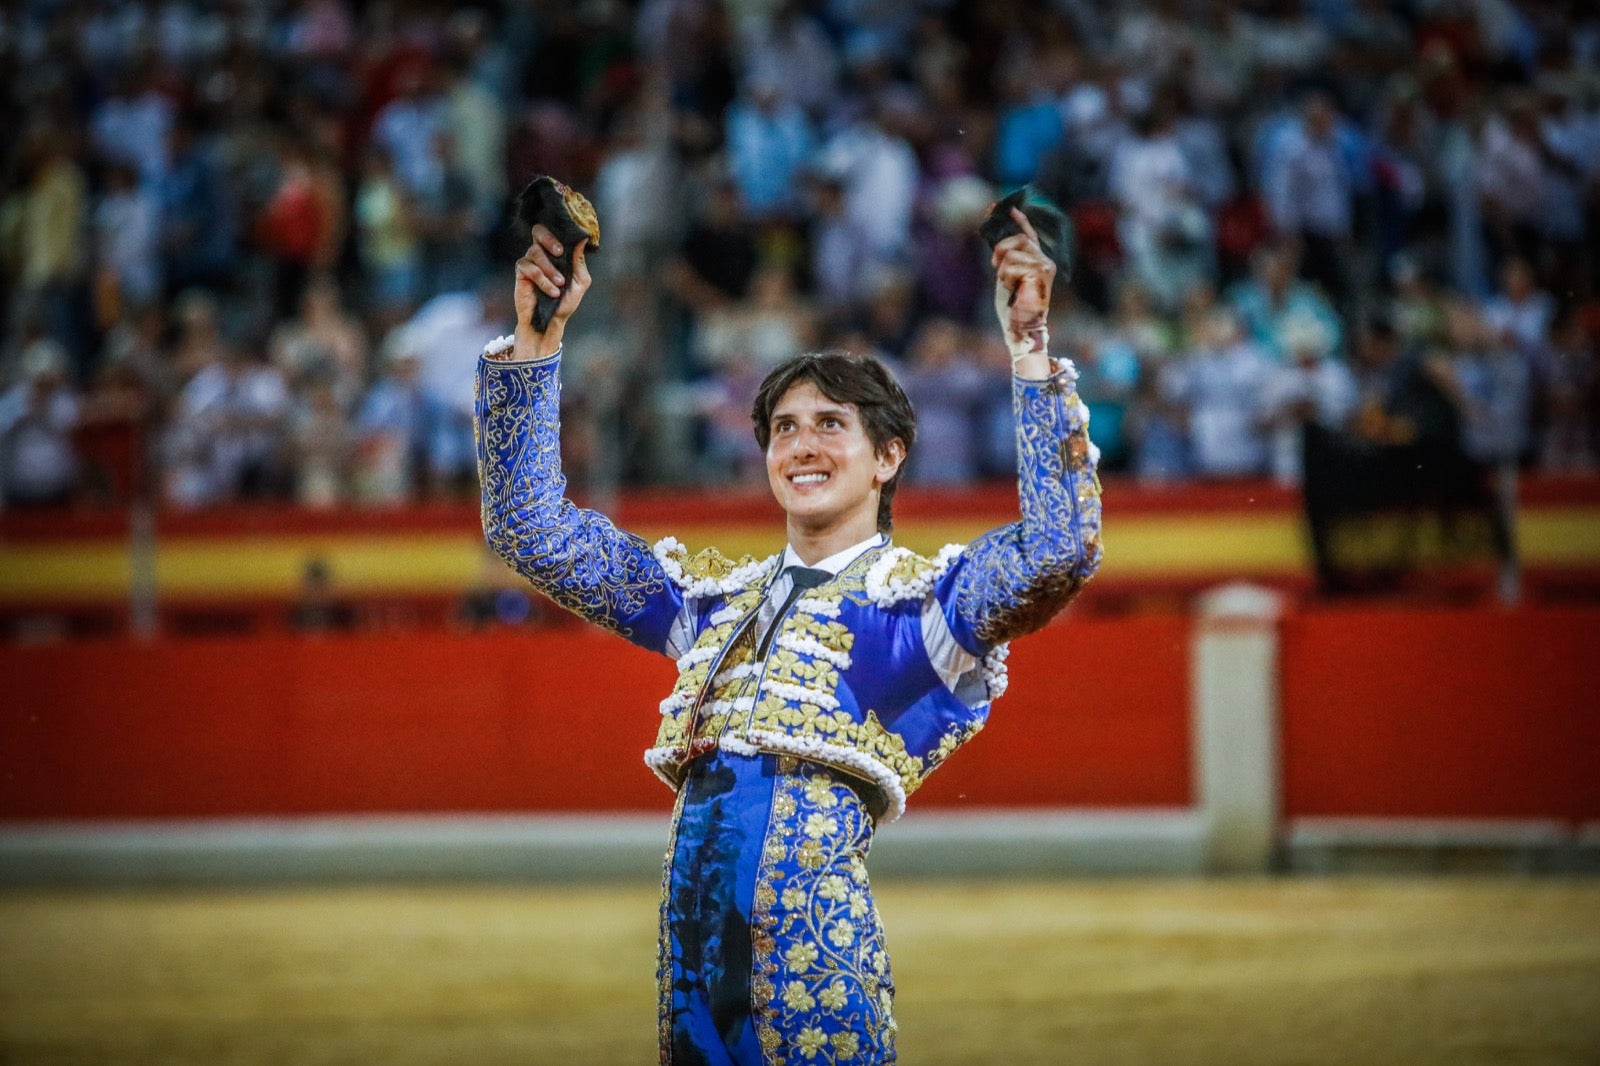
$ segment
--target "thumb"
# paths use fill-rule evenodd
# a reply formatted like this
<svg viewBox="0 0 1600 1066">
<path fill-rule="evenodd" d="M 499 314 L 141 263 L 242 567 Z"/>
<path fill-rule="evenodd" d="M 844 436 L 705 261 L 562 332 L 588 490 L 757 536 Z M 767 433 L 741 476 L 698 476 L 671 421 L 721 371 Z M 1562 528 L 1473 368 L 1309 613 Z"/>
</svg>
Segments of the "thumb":
<svg viewBox="0 0 1600 1066">
<path fill-rule="evenodd" d="M 573 278 L 585 287 L 591 282 L 586 262 L 586 255 L 589 243 L 589 239 L 587 237 L 580 240 L 576 246 L 573 255 Z"/>
</svg>

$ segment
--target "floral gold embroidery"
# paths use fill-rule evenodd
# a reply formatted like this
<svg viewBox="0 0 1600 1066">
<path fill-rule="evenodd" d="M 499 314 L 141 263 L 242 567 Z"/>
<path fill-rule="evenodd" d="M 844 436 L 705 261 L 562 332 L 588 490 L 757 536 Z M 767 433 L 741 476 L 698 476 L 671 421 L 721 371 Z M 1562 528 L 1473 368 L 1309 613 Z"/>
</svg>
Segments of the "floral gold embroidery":
<svg viewBox="0 0 1600 1066">
<path fill-rule="evenodd" d="M 867 889 L 863 857 L 870 842 L 871 820 L 858 794 L 829 770 L 806 763 L 783 770 L 775 784 L 774 811 L 792 806 L 793 816 L 774 817 L 769 827 L 769 842 L 758 871 L 752 921 L 756 980 L 752 982 L 753 1017 L 768 1066 L 801 1061 L 836 1066 L 861 1066 L 893 1060 L 892 987 L 880 928 Z M 782 892 L 762 892 L 783 879 Z"/>
</svg>

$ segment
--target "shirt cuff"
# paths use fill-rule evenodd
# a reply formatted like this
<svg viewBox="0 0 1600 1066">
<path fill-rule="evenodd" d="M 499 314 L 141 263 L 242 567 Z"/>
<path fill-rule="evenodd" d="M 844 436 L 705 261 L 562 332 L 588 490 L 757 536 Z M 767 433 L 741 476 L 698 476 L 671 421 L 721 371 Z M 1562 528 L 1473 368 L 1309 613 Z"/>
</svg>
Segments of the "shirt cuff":
<svg viewBox="0 0 1600 1066">
<path fill-rule="evenodd" d="M 1014 376 L 1020 383 L 1038 385 L 1053 381 L 1059 381 L 1067 384 L 1076 383 L 1078 376 L 1078 371 L 1071 358 L 1046 355 L 1047 360 L 1050 367 L 1050 374 L 1044 378 L 1033 378 L 1014 372 Z"/>
<path fill-rule="evenodd" d="M 482 357 L 487 362 L 504 365 L 531 365 L 557 359 L 563 350 L 559 347 L 555 352 L 547 356 L 530 359 L 519 359 L 514 357 L 515 347 L 515 335 L 503 335 L 489 342 L 483 350 Z"/>
</svg>

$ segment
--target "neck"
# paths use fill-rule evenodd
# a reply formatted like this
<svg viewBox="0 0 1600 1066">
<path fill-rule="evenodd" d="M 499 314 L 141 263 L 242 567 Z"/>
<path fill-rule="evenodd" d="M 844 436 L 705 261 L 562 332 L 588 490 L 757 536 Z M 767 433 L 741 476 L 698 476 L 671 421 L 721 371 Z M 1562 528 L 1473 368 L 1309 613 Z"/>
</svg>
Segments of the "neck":
<svg viewBox="0 0 1600 1066">
<path fill-rule="evenodd" d="M 859 518 L 822 530 L 813 530 L 802 527 L 791 517 L 787 525 L 788 544 L 806 565 L 812 565 L 874 536 L 878 532 L 875 508 L 871 515 L 864 519 Z"/>
</svg>

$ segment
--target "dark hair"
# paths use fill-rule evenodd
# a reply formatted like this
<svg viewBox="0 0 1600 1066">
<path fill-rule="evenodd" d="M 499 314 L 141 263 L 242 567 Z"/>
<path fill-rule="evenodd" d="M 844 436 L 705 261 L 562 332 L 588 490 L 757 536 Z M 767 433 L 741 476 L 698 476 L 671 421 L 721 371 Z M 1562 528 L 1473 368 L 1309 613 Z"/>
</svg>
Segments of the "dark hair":
<svg viewBox="0 0 1600 1066">
<path fill-rule="evenodd" d="M 756 395 L 752 411 L 756 439 L 764 452 L 770 443 L 772 412 L 786 393 L 797 384 L 809 382 L 833 402 L 854 405 L 876 454 L 881 455 L 893 439 L 901 440 L 908 458 L 916 436 L 916 416 L 908 397 L 884 365 L 875 358 L 842 351 L 827 351 L 798 356 L 778 366 L 766 377 Z M 892 531 L 892 500 L 905 466 L 904 460 L 892 478 L 881 487 L 877 520 L 879 532 Z"/>
</svg>

